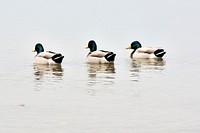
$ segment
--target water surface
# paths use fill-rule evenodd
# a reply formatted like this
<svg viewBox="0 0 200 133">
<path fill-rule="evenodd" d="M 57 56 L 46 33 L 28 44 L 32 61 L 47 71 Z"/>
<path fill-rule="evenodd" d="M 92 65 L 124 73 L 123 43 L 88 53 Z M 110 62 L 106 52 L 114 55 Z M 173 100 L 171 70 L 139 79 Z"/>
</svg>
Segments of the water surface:
<svg viewBox="0 0 200 133">
<path fill-rule="evenodd" d="M 32 65 L 34 54 L 11 52 L 10 56 L 3 55 L 3 63 L 1 63 L 0 76 L 1 87 L 0 100 L 0 131 L 8 133 L 14 132 L 17 133 L 27 132 L 31 133 L 40 132 L 84 132 L 99 133 L 106 132 L 110 133 L 133 132 L 169 132 L 173 133 L 200 132 L 200 106 L 198 74 L 200 72 L 199 67 L 199 61 L 192 58 L 167 57 L 162 60 L 135 60 L 129 59 L 128 52 L 122 52 L 117 55 L 126 55 L 125 57 L 117 56 L 115 64 L 87 64 L 83 62 L 86 55 L 71 58 L 65 57 L 62 65 L 51 66 L 45 65 Z M 11 51 L 15 51 L 16 48 L 10 48 Z M 13 60 L 13 54 L 17 58 Z"/>
</svg>

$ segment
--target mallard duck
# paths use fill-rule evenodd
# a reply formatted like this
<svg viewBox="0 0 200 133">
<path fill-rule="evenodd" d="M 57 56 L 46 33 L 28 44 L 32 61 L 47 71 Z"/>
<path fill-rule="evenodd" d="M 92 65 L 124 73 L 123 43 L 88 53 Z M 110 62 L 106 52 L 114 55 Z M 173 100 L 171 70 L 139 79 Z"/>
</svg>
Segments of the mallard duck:
<svg viewBox="0 0 200 133">
<path fill-rule="evenodd" d="M 139 41 L 136 41 L 132 42 L 130 46 L 125 49 L 133 49 L 133 51 L 130 55 L 131 58 L 161 58 L 165 55 L 166 51 L 165 53 L 164 49 L 159 48 L 143 47 L 142 46 Z"/>
<path fill-rule="evenodd" d="M 86 47 L 87 48 L 91 49 L 90 50 L 90 51 L 87 56 L 86 58 L 86 62 L 89 63 L 113 63 L 115 59 L 116 54 L 113 53 L 113 52 L 101 50 L 97 51 L 97 46 L 94 40 L 91 40 Z"/>
<path fill-rule="evenodd" d="M 44 49 L 42 45 L 42 44 L 39 43 L 35 45 L 35 49 L 31 52 L 37 52 L 37 56 L 36 54 L 34 61 L 34 64 L 61 64 L 64 57 L 64 56 L 61 55 L 63 54 L 53 52 L 51 51 L 44 51 Z"/>
</svg>

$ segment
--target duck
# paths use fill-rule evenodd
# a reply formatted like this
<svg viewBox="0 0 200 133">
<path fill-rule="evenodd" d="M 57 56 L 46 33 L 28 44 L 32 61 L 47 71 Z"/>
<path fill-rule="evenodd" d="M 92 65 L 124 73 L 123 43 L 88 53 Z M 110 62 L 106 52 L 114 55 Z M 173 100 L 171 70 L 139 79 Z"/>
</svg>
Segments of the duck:
<svg viewBox="0 0 200 133">
<path fill-rule="evenodd" d="M 90 51 L 86 57 L 86 63 L 100 63 L 98 64 L 105 63 L 114 63 L 116 54 L 110 51 L 101 50 L 97 50 L 97 46 L 95 41 L 94 40 L 90 40 L 87 45 L 87 46 L 85 47 L 90 49 Z"/>
<path fill-rule="evenodd" d="M 146 59 L 144 58 L 151 59 L 162 59 L 163 57 L 166 53 L 164 49 L 162 48 L 145 47 L 142 47 L 141 43 L 138 41 L 134 41 L 125 49 L 133 49 L 133 51 L 130 55 L 130 58 L 137 59 L 137 58 L 141 58 Z"/>
<path fill-rule="evenodd" d="M 35 49 L 31 52 L 37 52 L 37 54 L 34 59 L 33 63 L 36 64 L 45 64 L 49 65 L 54 64 L 61 64 L 64 57 L 62 54 L 50 51 L 44 51 L 44 48 L 42 44 L 41 43 L 37 43 L 35 46 Z"/>
</svg>

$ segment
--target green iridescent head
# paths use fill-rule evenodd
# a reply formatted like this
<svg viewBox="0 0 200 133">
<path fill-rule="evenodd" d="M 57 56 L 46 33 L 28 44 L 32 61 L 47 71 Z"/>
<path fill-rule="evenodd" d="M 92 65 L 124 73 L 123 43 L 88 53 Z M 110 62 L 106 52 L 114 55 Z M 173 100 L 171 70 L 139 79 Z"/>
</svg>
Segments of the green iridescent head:
<svg viewBox="0 0 200 133">
<path fill-rule="evenodd" d="M 139 41 L 133 41 L 131 44 L 131 49 L 134 49 L 135 50 L 142 47 L 142 46 Z"/>
<path fill-rule="evenodd" d="M 35 50 L 34 48 L 33 52 L 37 52 L 37 54 L 38 54 L 44 51 L 44 49 L 42 45 L 42 44 L 39 43 L 35 45 Z"/>
<path fill-rule="evenodd" d="M 97 46 L 94 40 L 90 40 L 92 41 L 89 41 L 88 45 L 85 47 L 90 49 L 90 52 L 96 51 L 97 50 Z"/>
</svg>

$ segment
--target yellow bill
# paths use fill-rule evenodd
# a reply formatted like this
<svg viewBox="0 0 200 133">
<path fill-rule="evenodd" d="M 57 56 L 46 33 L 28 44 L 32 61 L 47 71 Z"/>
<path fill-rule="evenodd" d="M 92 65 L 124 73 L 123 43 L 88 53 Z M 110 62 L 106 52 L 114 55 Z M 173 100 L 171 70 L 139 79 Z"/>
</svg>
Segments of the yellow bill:
<svg viewBox="0 0 200 133">
<path fill-rule="evenodd" d="M 125 49 L 131 49 L 131 45 L 130 45 Z"/>
</svg>

